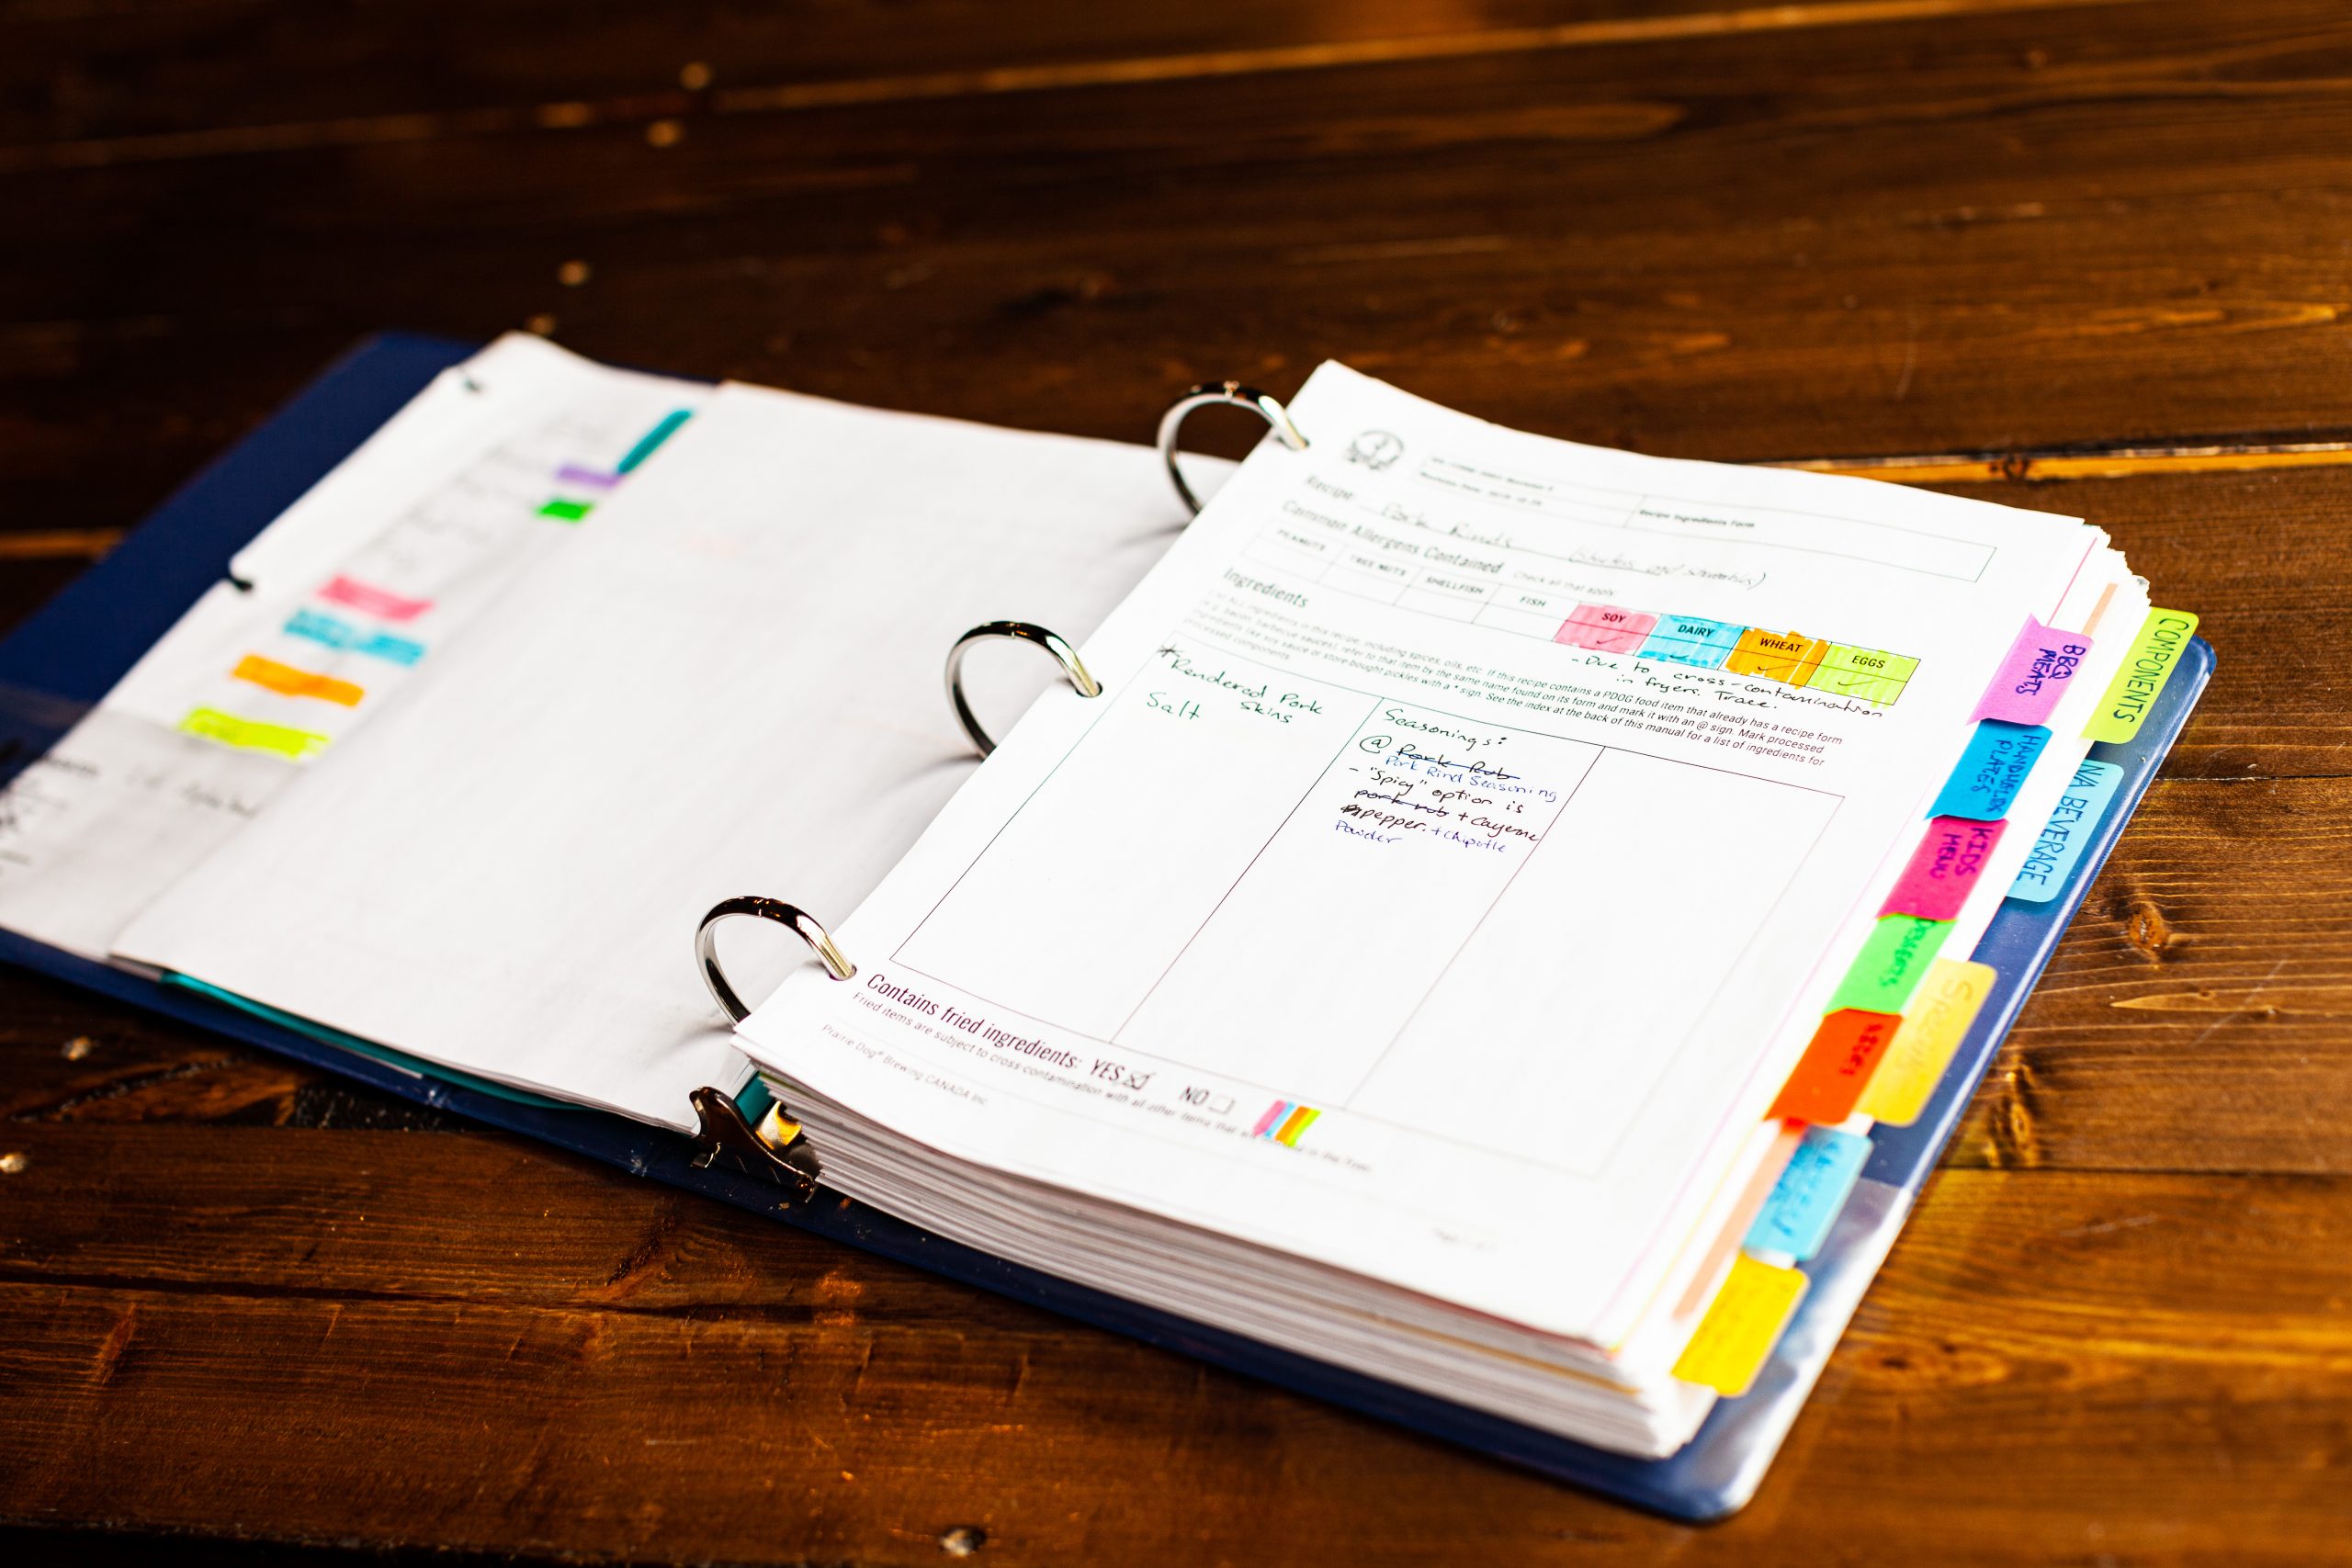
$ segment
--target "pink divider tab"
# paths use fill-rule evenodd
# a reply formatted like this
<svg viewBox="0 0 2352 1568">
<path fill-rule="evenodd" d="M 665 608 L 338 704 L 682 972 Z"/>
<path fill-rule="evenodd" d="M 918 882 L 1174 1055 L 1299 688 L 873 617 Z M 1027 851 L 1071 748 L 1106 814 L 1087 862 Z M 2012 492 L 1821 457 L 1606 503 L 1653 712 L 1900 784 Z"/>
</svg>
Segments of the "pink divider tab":
<svg viewBox="0 0 2352 1568">
<path fill-rule="evenodd" d="M 408 598 L 342 575 L 338 575 L 318 592 L 318 598 L 346 605 L 379 619 L 390 621 L 406 621 L 413 619 L 432 607 L 432 600 Z"/>
<path fill-rule="evenodd" d="M 1881 910 L 1882 915 L 1900 914 L 1933 920 L 1955 919 L 2005 828 L 2005 821 L 1982 821 L 1952 817 L 1932 818 L 1924 838 Z"/>
<path fill-rule="evenodd" d="M 1555 634 L 1555 642 L 1602 652 L 1637 653 L 1657 621 L 1657 615 L 1608 605 L 1578 604 Z"/>
<path fill-rule="evenodd" d="M 2041 725 L 2048 718 L 2091 649 L 2091 639 L 2086 634 L 2052 628 L 2030 616 L 1973 715 L 1972 721 L 1988 718 L 2026 725 Z"/>
</svg>

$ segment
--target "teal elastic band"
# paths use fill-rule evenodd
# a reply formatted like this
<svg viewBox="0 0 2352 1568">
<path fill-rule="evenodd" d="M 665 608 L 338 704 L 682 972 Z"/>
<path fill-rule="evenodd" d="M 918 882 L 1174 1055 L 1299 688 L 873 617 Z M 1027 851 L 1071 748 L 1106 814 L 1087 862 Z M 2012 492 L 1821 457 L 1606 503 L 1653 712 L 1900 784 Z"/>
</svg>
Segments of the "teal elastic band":
<svg viewBox="0 0 2352 1568">
<path fill-rule="evenodd" d="M 161 978 L 165 986 L 188 991 L 318 1042 L 371 1060 L 505 1101 L 540 1108 L 569 1111 L 584 1109 L 575 1104 L 510 1087 L 424 1061 L 405 1054 L 333 1029 L 183 975 L 167 971 Z"/>
</svg>

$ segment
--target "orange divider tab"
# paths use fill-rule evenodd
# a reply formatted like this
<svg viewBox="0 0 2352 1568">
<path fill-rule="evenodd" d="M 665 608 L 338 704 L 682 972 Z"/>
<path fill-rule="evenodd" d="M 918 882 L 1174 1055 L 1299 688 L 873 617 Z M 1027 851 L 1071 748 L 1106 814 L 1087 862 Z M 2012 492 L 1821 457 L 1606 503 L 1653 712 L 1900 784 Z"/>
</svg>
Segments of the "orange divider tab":
<svg viewBox="0 0 2352 1568">
<path fill-rule="evenodd" d="M 1777 634 L 1754 626 L 1744 632 L 1723 667 L 1732 673 L 1764 678 L 1801 687 L 1806 684 L 1831 645 L 1800 633 Z"/>
<path fill-rule="evenodd" d="M 364 688 L 351 682 L 292 667 L 261 656 L 244 655 L 232 672 L 233 677 L 288 696 L 315 698 L 345 706 L 356 706 L 366 694 Z"/>
<path fill-rule="evenodd" d="M 1848 1008 L 1826 1014 L 1771 1110 L 1772 1116 L 1835 1126 L 1850 1116 L 1901 1021 L 1900 1015 Z"/>
</svg>

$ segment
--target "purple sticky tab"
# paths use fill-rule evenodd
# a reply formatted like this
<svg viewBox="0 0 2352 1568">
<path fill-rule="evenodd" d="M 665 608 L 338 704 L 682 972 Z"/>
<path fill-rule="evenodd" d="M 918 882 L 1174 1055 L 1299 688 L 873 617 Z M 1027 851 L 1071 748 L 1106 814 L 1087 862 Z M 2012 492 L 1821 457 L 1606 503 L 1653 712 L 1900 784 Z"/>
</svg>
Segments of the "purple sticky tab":
<svg viewBox="0 0 2352 1568">
<path fill-rule="evenodd" d="M 1982 869 L 2000 838 L 2006 823 L 1939 816 L 1930 820 L 1925 836 L 1880 913 L 1899 914 L 1934 920 L 1956 919 Z"/>
<path fill-rule="evenodd" d="M 2090 651 L 2091 638 L 2085 634 L 2050 628 L 2030 616 L 1972 716 L 1972 721 L 1987 718 L 2024 725 L 2041 725 L 2046 721 Z"/>
</svg>

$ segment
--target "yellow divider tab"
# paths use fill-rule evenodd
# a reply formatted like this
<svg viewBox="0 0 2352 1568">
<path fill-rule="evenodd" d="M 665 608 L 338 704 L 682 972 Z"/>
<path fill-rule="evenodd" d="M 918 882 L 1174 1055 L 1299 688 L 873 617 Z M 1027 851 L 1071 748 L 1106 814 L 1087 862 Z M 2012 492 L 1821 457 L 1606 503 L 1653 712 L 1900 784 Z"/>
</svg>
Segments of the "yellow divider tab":
<svg viewBox="0 0 2352 1568">
<path fill-rule="evenodd" d="M 1748 1390 L 1807 1289 L 1808 1278 L 1800 1270 L 1764 1264 L 1743 1253 L 1736 1258 L 1718 1294 L 1672 1370 L 1675 1378 L 1711 1388 L 1735 1398 Z"/>
<path fill-rule="evenodd" d="M 1938 959 L 1902 1013 L 1902 1021 L 1855 1109 L 1888 1126 L 1908 1126 L 1917 1119 L 1985 999 L 1996 976 L 1992 967 L 1973 961 Z"/>
</svg>

